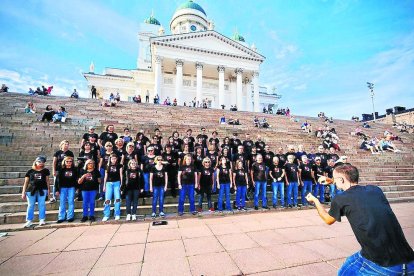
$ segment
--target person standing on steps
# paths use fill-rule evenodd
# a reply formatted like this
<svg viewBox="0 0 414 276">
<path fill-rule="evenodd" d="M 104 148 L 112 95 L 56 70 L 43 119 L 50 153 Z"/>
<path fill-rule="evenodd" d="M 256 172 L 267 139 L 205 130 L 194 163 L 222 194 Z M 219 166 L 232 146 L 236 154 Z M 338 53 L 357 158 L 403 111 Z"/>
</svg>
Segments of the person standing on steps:
<svg viewBox="0 0 414 276">
<path fill-rule="evenodd" d="M 38 202 L 39 216 L 39 226 L 45 225 L 46 213 L 46 197 L 50 192 L 49 178 L 50 172 L 45 166 L 46 158 L 40 156 L 35 159 L 31 169 L 26 173 L 23 187 L 21 196 L 23 200 L 27 200 L 28 205 L 27 207 L 26 222 L 24 226 L 26 228 L 31 227 L 33 223 L 35 203 Z"/>
<path fill-rule="evenodd" d="M 341 222 L 341 217 L 346 216 L 357 240 L 361 246 L 361 250 L 353 255 L 347 258 L 338 272 L 339 276 L 346 275 L 414 275 L 414 252 L 408 243 L 405 237 L 401 227 L 384 194 L 379 187 L 371 185 L 362 186 L 358 184 L 359 180 L 359 172 L 357 168 L 347 163 L 335 167 L 333 174 L 333 180 L 337 187 L 344 192 L 334 197 L 329 211 L 326 211 L 324 207 L 315 196 L 310 193 L 305 197 L 310 203 L 314 203 L 319 215 L 324 222 L 331 225 L 337 221 Z M 319 182 L 325 182 L 327 177 L 320 177 Z"/>
<path fill-rule="evenodd" d="M 78 169 L 74 165 L 74 158 L 66 156 L 62 161 L 61 168 L 58 172 L 58 179 L 55 190 L 55 195 L 60 197 L 59 204 L 59 211 L 57 223 L 61 223 L 65 221 L 72 222 L 74 221 L 74 207 L 75 190 L 77 185 L 78 175 Z M 68 209 L 66 214 L 66 201 L 68 205 Z"/>
<path fill-rule="evenodd" d="M 80 222 L 85 222 L 89 219 L 91 222 L 95 222 L 95 217 L 94 213 L 95 209 L 95 199 L 100 186 L 101 176 L 99 171 L 96 167 L 95 162 L 90 159 L 85 162 L 84 167 L 78 182 L 81 188 L 83 201 L 82 203 L 83 209 L 83 216 Z"/>
<path fill-rule="evenodd" d="M 190 212 L 194 215 L 196 215 L 194 193 L 195 187 L 199 188 L 198 187 L 197 178 L 197 174 L 193 164 L 192 163 L 192 159 L 193 159 L 191 154 L 185 154 L 182 164 L 179 169 L 178 174 L 178 187 L 180 191 L 179 197 L 178 212 L 178 216 L 182 216 L 184 212 L 184 202 L 187 195 L 189 196 Z"/>
<path fill-rule="evenodd" d="M 132 159 L 124 166 L 128 168 L 126 170 L 125 187 L 124 191 L 126 192 L 126 214 L 127 212 L 126 220 L 128 221 L 132 219 L 134 222 L 136 219 L 138 202 L 139 194 L 143 192 L 143 187 L 141 177 L 141 172 L 135 159 Z"/>
<path fill-rule="evenodd" d="M 146 103 L 149 103 L 149 100 L 150 94 L 148 89 L 146 92 Z"/>
<path fill-rule="evenodd" d="M 97 91 L 96 87 L 92 85 L 91 90 L 91 98 L 95 98 L 96 100 L 97 96 Z"/>
<path fill-rule="evenodd" d="M 159 217 L 165 217 L 164 208 L 163 210 L 164 204 L 164 193 L 166 192 L 168 184 L 168 175 L 164 167 L 162 157 L 158 156 L 154 158 L 155 165 L 150 168 L 149 181 L 149 191 L 153 193 L 152 206 L 152 212 L 151 216 L 154 220 L 156 217 L 156 210 L 157 200 L 159 203 Z"/>
<path fill-rule="evenodd" d="M 267 183 L 267 179 L 268 167 L 267 168 L 263 161 L 263 157 L 261 154 L 257 154 L 256 159 L 256 163 L 255 161 L 252 165 L 251 172 L 250 171 L 253 187 L 255 188 L 254 201 L 254 209 L 258 211 L 259 196 L 261 190 L 262 205 L 262 209 L 270 209 L 267 205 L 266 188 Z"/>
<path fill-rule="evenodd" d="M 121 203 L 120 190 L 120 184 L 123 180 L 123 169 L 121 164 L 120 164 L 118 156 L 115 153 L 111 154 L 105 171 L 104 184 L 105 199 L 104 206 L 104 216 L 102 220 L 104 222 L 108 220 L 110 216 L 110 205 L 112 197 L 114 197 L 114 210 L 115 220 L 120 220 L 120 207 Z"/>
<path fill-rule="evenodd" d="M 73 152 L 69 150 L 69 143 L 67 140 L 63 140 L 60 144 L 60 150 L 56 151 L 53 158 L 53 170 L 52 170 L 54 178 L 54 185 L 52 191 L 52 198 L 50 199 L 50 203 L 52 203 L 56 202 L 56 198 L 55 196 L 57 181 L 59 181 L 58 177 L 58 172 L 61 168 L 62 162 L 63 161 L 65 157 L 70 157 L 74 158 L 74 156 Z"/>
</svg>

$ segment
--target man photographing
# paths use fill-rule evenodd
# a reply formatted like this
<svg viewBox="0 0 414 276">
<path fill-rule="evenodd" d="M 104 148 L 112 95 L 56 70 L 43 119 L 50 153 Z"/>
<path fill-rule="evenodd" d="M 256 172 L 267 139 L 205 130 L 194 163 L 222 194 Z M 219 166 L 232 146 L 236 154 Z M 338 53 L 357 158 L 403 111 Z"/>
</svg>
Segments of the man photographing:
<svg viewBox="0 0 414 276">
<path fill-rule="evenodd" d="M 341 221 L 341 216 L 346 216 L 356 237 L 362 249 L 353 255 L 348 257 L 338 272 L 338 275 L 414 275 L 414 252 L 406 240 L 401 227 L 386 198 L 382 191 L 379 187 L 370 185 L 364 186 L 358 185 L 359 173 L 357 168 L 349 164 L 343 164 L 336 167 L 333 172 L 333 178 L 337 188 L 345 192 L 337 195 L 332 201 L 330 210 L 326 211 L 318 199 L 310 193 L 305 197 L 310 203 L 314 203 L 320 216 L 324 222 L 330 225 L 337 221 Z M 318 182 L 323 183 L 327 178 L 321 177 Z"/>
</svg>

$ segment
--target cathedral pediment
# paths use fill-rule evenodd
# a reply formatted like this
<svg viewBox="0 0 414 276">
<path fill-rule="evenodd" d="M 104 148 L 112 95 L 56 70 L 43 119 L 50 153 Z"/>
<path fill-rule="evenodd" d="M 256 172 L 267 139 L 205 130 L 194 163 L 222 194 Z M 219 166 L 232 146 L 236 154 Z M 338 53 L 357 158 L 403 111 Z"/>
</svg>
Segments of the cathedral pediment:
<svg viewBox="0 0 414 276">
<path fill-rule="evenodd" d="M 185 34 L 169 35 L 151 38 L 151 44 L 155 46 L 159 45 L 160 46 L 176 48 L 181 51 L 185 50 L 197 52 L 203 52 L 214 55 L 219 55 L 231 57 L 236 57 L 249 60 L 253 60 L 263 62 L 265 57 L 245 46 L 215 31 L 204 31 L 200 32 L 188 33 Z"/>
</svg>

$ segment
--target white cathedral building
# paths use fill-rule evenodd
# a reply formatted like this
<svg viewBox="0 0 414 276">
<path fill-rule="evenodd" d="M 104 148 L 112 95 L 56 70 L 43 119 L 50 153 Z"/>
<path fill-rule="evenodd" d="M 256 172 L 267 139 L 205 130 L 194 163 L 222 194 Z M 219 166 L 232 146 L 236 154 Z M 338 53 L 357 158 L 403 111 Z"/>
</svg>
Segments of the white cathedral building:
<svg viewBox="0 0 414 276">
<path fill-rule="evenodd" d="M 236 32 L 231 39 L 214 30 L 214 23 L 208 19 L 203 7 L 194 2 L 189 0 L 177 8 L 170 22 L 169 27 L 171 34 L 165 34 L 165 30 L 157 19 L 152 15 L 141 24 L 138 32 L 139 50 L 136 69 L 124 69 L 106 68 L 104 74 L 94 74 L 94 65 L 91 63 L 90 72 L 84 74 L 90 87 L 95 85 L 99 98 L 108 98 L 110 94 L 119 92 L 122 100 L 132 100 L 133 96 L 140 95 L 144 102 L 146 93 L 150 93 L 151 102 L 155 95 L 159 96 L 161 104 L 168 96 L 172 103 L 175 98 L 179 106 L 194 100 L 199 104 L 207 102 L 208 106 L 215 108 L 221 108 L 223 104 L 228 109 L 232 105 L 237 105 L 238 110 L 259 112 L 263 109 L 276 104 L 278 96 L 259 84 L 260 65 L 266 58 L 259 53 L 254 45 L 249 46 L 243 37 Z"/>
</svg>

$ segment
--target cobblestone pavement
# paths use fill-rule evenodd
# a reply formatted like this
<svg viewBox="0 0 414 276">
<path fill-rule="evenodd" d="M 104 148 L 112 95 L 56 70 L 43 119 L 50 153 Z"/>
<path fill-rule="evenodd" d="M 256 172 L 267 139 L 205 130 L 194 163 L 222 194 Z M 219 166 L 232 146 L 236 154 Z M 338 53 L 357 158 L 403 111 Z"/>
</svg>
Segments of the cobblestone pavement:
<svg viewBox="0 0 414 276">
<path fill-rule="evenodd" d="M 39 275 L 51 274 L 74 275 L 233 275 L 335 275 L 345 258 L 360 248 L 346 219 L 331 226 L 324 225 L 314 208 L 305 210 L 280 212 L 276 211 L 252 212 L 247 214 L 197 217 L 186 217 L 182 219 L 169 219 L 167 225 L 154 226 L 148 221 L 121 223 L 113 223 L 61 228 L 56 228 L 52 225 L 42 229 L 9 232 L 7 237 L 0 237 L 0 275 Z M 414 203 L 391 204 L 410 244 L 414 246 L 414 221 L 412 214 Z"/>
</svg>

